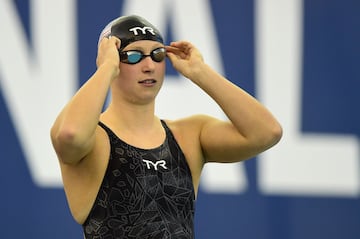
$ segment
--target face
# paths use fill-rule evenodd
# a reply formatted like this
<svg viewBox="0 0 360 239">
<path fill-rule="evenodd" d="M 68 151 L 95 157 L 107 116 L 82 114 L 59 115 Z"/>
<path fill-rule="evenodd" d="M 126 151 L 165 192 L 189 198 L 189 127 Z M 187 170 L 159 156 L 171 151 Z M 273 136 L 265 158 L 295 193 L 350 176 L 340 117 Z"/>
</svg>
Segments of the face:
<svg viewBox="0 0 360 239">
<path fill-rule="evenodd" d="M 143 40 L 137 41 L 130 44 L 123 49 L 120 54 L 121 61 L 120 66 L 120 78 L 114 82 L 118 85 L 115 91 L 133 102 L 146 103 L 154 100 L 160 89 L 164 80 L 165 68 L 165 56 L 166 54 L 163 50 L 164 45 L 156 41 Z"/>
</svg>

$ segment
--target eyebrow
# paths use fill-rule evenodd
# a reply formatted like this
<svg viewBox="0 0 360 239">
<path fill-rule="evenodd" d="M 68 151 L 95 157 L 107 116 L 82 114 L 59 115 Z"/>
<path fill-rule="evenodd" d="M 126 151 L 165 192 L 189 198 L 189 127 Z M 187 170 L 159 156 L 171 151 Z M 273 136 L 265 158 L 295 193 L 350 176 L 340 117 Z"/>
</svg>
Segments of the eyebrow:
<svg viewBox="0 0 360 239">
<path fill-rule="evenodd" d="M 145 48 L 143 46 L 139 45 L 140 46 L 132 46 L 125 50 L 125 49 L 122 51 L 135 51 L 133 50 L 138 51 L 145 52 Z M 165 47 L 165 45 L 156 43 L 150 47 L 151 50 L 150 51 L 154 50 L 155 49 Z"/>
</svg>

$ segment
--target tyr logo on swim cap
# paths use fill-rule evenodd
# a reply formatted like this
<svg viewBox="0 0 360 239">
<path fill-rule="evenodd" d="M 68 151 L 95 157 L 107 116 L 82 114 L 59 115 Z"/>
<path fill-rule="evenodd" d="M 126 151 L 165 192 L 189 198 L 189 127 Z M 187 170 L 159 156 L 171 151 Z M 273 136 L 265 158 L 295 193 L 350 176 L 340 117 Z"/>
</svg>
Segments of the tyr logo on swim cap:
<svg viewBox="0 0 360 239">
<path fill-rule="evenodd" d="M 105 27 L 101 33 L 99 39 L 99 43 L 102 38 L 107 37 L 114 36 L 118 37 L 121 41 L 121 45 L 119 50 L 121 50 L 131 43 L 135 41 L 144 40 L 150 40 L 159 42 L 163 44 L 163 39 L 158 29 L 142 17 L 135 15 L 129 16 L 124 16 L 117 18 L 112 21 Z"/>
</svg>

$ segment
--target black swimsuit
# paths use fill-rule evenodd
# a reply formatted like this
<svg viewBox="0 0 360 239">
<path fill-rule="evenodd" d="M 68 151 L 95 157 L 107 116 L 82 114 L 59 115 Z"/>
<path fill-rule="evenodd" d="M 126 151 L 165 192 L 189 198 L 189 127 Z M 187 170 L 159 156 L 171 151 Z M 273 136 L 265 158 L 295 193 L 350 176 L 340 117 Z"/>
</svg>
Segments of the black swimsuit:
<svg viewBox="0 0 360 239">
<path fill-rule="evenodd" d="M 194 205 L 195 197 L 191 173 L 184 155 L 167 125 L 162 121 L 163 126 L 166 132 L 166 139 L 162 145 L 153 149 L 142 149 L 129 145 L 120 139 L 106 126 L 102 122 L 98 123 L 107 133 L 110 139 L 111 149 L 110 157 L 103 181 L 100 188 L 96 199 L 87 219 L 83 225 L 84 234 L 86 239 L 116 239 L 190 239 L 194 238 Z"/>
</svg>

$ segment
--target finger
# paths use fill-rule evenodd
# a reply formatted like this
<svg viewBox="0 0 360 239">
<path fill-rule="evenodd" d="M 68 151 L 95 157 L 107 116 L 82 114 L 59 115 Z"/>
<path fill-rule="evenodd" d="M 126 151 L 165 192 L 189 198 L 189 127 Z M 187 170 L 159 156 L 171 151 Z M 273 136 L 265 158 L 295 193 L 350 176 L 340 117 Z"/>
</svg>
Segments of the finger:
<svg viewBox="0 0 360 239">
<path fill-rule="evenodd" d="M 172 53 L 178 57 L 182 59 L 186 59 L 188 56 L 189 54 L 190 53 L 185 50 L 187 49 L 181 49 L 177 47 L 169 46 L 167 46 L 166 49 L 167 52 Z"/>
<path fill-rule="evenodd" d="M 181 51 L 179 48 L 171 46 L 165 46 L 166 52 L 171 52 L 175 54 L 179 54 Z"/>
<path fill-rule="evenodd" d="M 182 59 L 181 53 L 179 52 L 173 52 L 167 51 L 166 56 L 167 54 L 167 56 L 172 62 L 176 60 Z"/>
<path fill-rule="evenodd" d="M 166 54 L 170 61 L 173 62 L 173 61 L 176 56 L 171 52 L 168 52 L 167 50 Z"/>
<path fill-rule="evenodd" d="M 181 50 L 182 51 L 186 52 L 188 53 L 193 47 L 193 46 L 190 42 L 186 41 L 178 41 L 176 42 L 172 42 L 170 45 L 170 46 L 175 47 Z"/>
<path fill-rule="evenodd" d="M 178 46 L 176 47 L 183 45 L 190 45 L 190 42 L 181 40 L 182 41 L 175 41 L 170 43 L 171 46 Z"/>
<path fill-rule="evenodd" d="M 174 51 L 170 52 L 172 51 L 167 52 L 169 56 L 170 53 L 171 54 L 178 59 L 186 59 L 188 55 L 184 52 L 183 51 L 175 50 L 177 51 Z"/>
<path fill-rule="evenodd" d="M 180 57 L 179 56 L 174 54 L 170 52 L 169 53 L 168 51 L 167 56 L 171 63 L 173 67 L 177 70 L 179 70 L 178 67 L 179 69 L 179 64 L 181 64 L 180 59 Z"/>
<path fill-rule="evenodd" d="M 110 39 L 113 43 L 114 41 L 114 43 L 118 49 L 119 49 L 121 45 L 121 41 L 118 37 L 114 36 L 110 36 L 109 41 Z"/>
<path fill-rule="evenodd" d="M 98 46 L 98 47 L 102 45 L 107 41 L 109 40 L 109 39 L 105 37 L 106 38 L 103 38 L 99 41 Z"/>
</svg>

